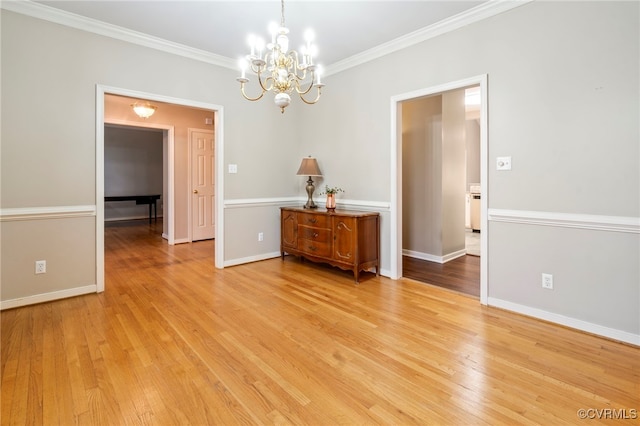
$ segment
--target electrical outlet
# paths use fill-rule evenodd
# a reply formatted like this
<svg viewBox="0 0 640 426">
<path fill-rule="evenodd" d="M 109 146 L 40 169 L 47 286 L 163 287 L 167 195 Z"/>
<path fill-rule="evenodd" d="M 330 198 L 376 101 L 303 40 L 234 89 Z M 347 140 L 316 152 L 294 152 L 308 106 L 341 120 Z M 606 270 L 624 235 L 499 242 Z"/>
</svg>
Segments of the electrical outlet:
<svg viewBox="0 0 640 426">
<path fill-rule="evenodd" d="M 258 241 L 260 242 L 264 240 L 264 236 L 262 232 L 259 232 L 258 235 Z"/>
<path fill-rule="evenodd" d="M 552 274 L 542 273 L 542 287 L 546 289 L 553 289 L 553 276 Z"/>
<path fill-rule="evenodd" d="M 40 260 L 35 262 L 35 274 L 41 274 L 46 273 L 46 260 Z"/>
</svg>

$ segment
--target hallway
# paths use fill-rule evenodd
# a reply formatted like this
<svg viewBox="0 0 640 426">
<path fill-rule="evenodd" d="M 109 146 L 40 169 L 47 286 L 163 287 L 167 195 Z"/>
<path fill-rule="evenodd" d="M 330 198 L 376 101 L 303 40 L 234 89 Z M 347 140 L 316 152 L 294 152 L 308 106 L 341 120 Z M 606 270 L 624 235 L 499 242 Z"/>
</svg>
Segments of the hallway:
<svg viewBox="0 0 640 426">
<path fill-rule="evenodd" d="M 470 255 L 466 255 L 442 264 L 414 258 L 403 255 L 403 274 L 404 278 L 409 278 L 461 293 L 479 298 L 480 294 L 480 257 Z"/>
</svg>

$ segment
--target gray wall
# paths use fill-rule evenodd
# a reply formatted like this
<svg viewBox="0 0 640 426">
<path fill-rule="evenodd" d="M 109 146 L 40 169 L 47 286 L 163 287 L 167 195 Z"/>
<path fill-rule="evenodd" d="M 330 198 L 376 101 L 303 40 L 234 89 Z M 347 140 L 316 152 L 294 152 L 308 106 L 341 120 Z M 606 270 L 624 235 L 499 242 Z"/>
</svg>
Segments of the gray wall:
<svg viewBox="0 0 640 426">
<path fill-rule="evenodd" d="M 104 190 L 105 196 L 115 196 L 163 194 L 163 136 L 162 131 L 154 130 L 105 126 L 104 141 Z M 105 220 L 118 220 L 148 217 L 148 205 L 136 205 L 135 201 L 105 202 Z M 162 199 L 157 202 L 158 216 L 162 217 Z"/>
<path fill-rule="evenodd" d="M 427 258 L 431 256 L 441 258 L 443 249 L 442 234 L 443 209 L 442 200 L 442 96 L 433 96 L 420 99 L 403 102 L 402 107 L 403 177 L 403 249 L 413 253 L 416 257 Z"/>
<path fill-rule="evenodd" d="M 446 257 L 460 252 L 465 249 L 465 204 L 466 182 L 466 150 L 464 90 L 449 91 L 442 95 L 442 218 L 442 256 Z"/>
<path fill-rule="evenodd" d="M 481 183 L 481 172 L 480 168 L 481 160 L 480 151 L 481 147 L 480 142 L 480 127 L 479 120 L 475 119 L 468 119 L 466 122 L 465 134 L 467 143 L 466 150 L 466 160 L 467 164 L 466 175 L 466 180 L 467 184 L 466 189 L 468 191 L 471 185 Z"/>
<path fill-rule="evenodd" d="M 482 74 L 489 75 L 489 153 L 488 200 L 490 212 L 515 211 L 520 219 L 511 222 L 491 221 L 489 227 L 488 276 L 489 301 L 493 304 L 553 314 L 557 318 L 592 325 L 596 332 L 611 330 L 630 336 L 640 336 L 639 237 L 634 227 L 617 232 L 588 225 L 591 217 L 599 224 L 608 220 L 635 223 L 640 214 L 639 91 L 639 4 L 635 2 L 534 2 L 336 74 L 326 76 L 322 100 L 311 108 L 293 104 L 283 116 L 269 101 L 250 103 L 240 98 L 233 71 L 2 10 L 2 112 L 1 205 L 3 209 L 58 206 L 95 205 L 95 84 L 103 84 L 225 106 L 225 163 L 238 163 L 239 174 L 225 176 L 225 199 L 304 197 L 303 182 L 294 176 L 301 157 L 311 154 L 320 159 L 323 173 L 329 184 L 345 187 L 350 199 L 384 204 L 390 202 L 390 97 Z M 60 220 L 2 221 L 2 300 L 41 292 L 72 288 L 95 282 L 95 254 L 85 248 L 95 246 L 94 223 L 91 218 L 62 218 L 73 226 L 74 238 L 60 239 Z M 248 207 L 239 214 L 226 209 L 225 252 L 244 259 L 278 250 L 276 240 L 255 243 L 255 233 L 242 227 L 255 221 L 269 235 L 278 233 L 277 214 L 265 215 L 264 207 Z M 34 283 L 33 261 L 57 251 L 79 253 L 70 260 L 60 260 L 56 267 L 65 272 L 54 280 L 50 274 Z M 522 220 L 533 212 L 568 215 L 585 226 L 576 230 L 546 221 L 541 225 Z M 390 226 L 387 211 L 382 211 L 382 269 L 390 267 Z M 495 172 L 495 156 L 513 156 L 512 172 Z M 540 289 L 541 272 L 554 273 L 554 291 Z M 37 235 L 21 231 L 37 228 Z"/>
<path fill-rule="evenodd" d="M 1 9 L 2 156 L 0 166 L 0 181 L 2 220 L 0 224 L 2 266 L 0 276 L 2 302 L 29 303 L 86 292 L 96 285 L 96 146 L 96 84 L 224 106 L 224 151 L 227 162 L 238 164 L 240 173 L 227 176 L 224 189 L 227 199 L 290 196 L 298 191 L 298 181 L 294 174 L 301 158 L 297 152 L 296 108 L 301 108 L 296 100 L 284 116 L 269 100 L 251 103 L 241 98 L 236 80 L 236 71 L 60 25 Z M 226 244 L 231 252 L 245 258 L 264 252 L 270 253 L 278 250 L 275 237 L 258 246 L 254 235 L 245 237 L 236 227 L 226 231 Z M 250 224 L 259 224 L 266 235 L 277 236 L 278 222 L 271 220 L 266 225 L 260 208 L 248 206 L 243 213 Z M 183 168 L 176 178 L 176 197 L 184 207 L 188 195 L 181 182 L 187 182 Z M 34 276 L 34 261 L 46 259 L 48 273 Z M 176 151 L 177 163 L 186 165 L 186 149 Z M 186 235 L 186 224 L 176 224 L 176 236 Z M 72 229 L 73 233 L 65 238 L 59 238 L 62 229 Z M 37 228 L 39 233 L 23 232 L 25 227 Z M 72 253 L 67 257 L 60 257 L 58 253 Z"/>
<path fill-rule="evenodd" d="M 466 152 L 464 90 L 455 90 L 438 95 L 402 102 L 402 151 L 403 165 L 402 169 L 403 195 L 403 248 L 408 255 L 441 262 L 465 248 L 465 222 Z"/>
<path fill-rule="evenodd" d="M 621 232 L 598 229 L 600 225 L 590 226 L 589 220 L 637 223 L 640 214 L 639 89 L 639 11 L 637 2 L 534 2 L 325 78 L 327 93 L 302 123 L 313 137 L 303 141 L 304 146 L 320 148 L 316 155 L 322 157 L 339 148 L 342 158 L 357 158 L 365 152 L 363 161 L 335 168 L 336 180 L 349 181 L 353 199 L 390 200 L 390 101 L 391 97 L 487 73 L 488 77 L 488 204 L 490 211 L 515 211 L 519 216 L 513 223 L 490 221 L 488 240 L 488 293 L 489 303 L 577 325 L 592 324 L 594 332 L 617 330 L 627 337 L 640 334 L 639 239 L 636 226 Z M 496 156 L 513 156 L 512 172 L 495 171 Z M 566 229 L 561 221 L 550 220 L 554 214 L 568 215 L 582 229 Z M 555 274 L 554 291 L 541 289 L 542 272 Z M 527 217 L 542 212 L 546 219 L 542 225 L 527 225 Z M 384 268 L 389 266 L 389 247 L 382 247 Z M 383 221 L 383 235 L 390 235 L 389 222 Z"/>
</svg>

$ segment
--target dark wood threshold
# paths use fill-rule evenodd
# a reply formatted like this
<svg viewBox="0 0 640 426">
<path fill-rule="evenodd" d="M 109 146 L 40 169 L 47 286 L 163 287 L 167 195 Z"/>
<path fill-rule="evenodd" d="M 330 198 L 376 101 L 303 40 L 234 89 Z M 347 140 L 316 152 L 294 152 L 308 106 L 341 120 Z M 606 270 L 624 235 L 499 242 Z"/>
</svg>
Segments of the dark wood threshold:
<svg viewBox="0 0 640 426">
<path fill-rule="evenodd" d="M 444 264 L 403 256 L 403 277 L 409 278 L 479 298 L 480 294 L 480 256 L 465 255 Z"/>
</svg>

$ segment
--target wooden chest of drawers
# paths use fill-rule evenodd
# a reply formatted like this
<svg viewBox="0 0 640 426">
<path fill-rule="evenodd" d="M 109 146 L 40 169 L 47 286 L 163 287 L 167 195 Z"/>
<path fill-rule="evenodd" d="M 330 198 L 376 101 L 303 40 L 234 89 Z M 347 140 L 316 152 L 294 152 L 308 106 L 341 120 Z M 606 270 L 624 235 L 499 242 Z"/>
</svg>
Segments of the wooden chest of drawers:
<svg viewBox="0 0 640 426">
<path fill-rule="evenodd" d="M 281 252 L 283 261 L 286 253 L 300 256 L 316 262 L 324 262 L 345 269 L 353 270 L 355 282 L 359 282 L 359 272 L 373 268 L 379 276 L 379 212 L 363 212 L 344 210 L 327 211 L 322 209 L 314 210 L 284 206 L 281 210 Z"/>
</svg>

